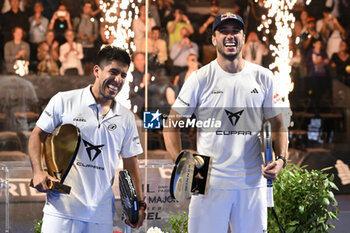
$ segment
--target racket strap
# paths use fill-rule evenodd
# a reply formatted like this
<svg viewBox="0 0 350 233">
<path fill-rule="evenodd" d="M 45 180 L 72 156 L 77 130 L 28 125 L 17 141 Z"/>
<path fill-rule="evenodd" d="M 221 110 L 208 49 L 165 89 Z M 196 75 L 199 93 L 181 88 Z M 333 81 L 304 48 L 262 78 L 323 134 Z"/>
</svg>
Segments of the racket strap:
<svg viewBox="0 0 350 233">
<path fill-rule="evenodd" d="M 274 208 L 275 207 L 271 207 L 272 211 L 273 214 L 275 218 L 281 233 L 285 233 L 285 231 L 281 224 L 280 223 L 278 217 Z"/>
</svg>

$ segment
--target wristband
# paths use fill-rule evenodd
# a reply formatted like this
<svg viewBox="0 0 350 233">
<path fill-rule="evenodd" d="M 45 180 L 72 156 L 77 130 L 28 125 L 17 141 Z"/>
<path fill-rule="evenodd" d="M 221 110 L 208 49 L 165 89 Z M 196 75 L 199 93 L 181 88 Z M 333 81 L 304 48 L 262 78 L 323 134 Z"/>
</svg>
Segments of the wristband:
<svg viewBox="0 0 350 233">
<path fill-rule="evenodd" d="M 276 161 L 280 159 L 283 161 L 283 168 L 285 168 L 287 164 L 287 162 L 284 156 L 276 156 Z"/>
<path fill-rule="evenodd" d="M 140 201 L 138 202 L 139 208 L 140 209 L 146 210 L 147 209 L 147 205 L 146 202 L 142 201 Z"/>
</svg>

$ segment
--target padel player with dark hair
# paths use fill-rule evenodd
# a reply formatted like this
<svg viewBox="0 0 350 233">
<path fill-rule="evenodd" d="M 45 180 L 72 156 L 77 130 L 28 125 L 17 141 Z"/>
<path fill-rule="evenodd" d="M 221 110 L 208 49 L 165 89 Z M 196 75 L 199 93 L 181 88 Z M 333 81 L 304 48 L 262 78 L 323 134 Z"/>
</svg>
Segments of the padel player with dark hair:
<svg viewBox="0 0 350 233">
<path fill-rule="evenodd" d="M 275 179 L 284 165 L 287 148 L 287 133 L 285 129 L 281 113 L 281 99 L 277 92 L 272 72 L 267 69 L 244 60 L 241 52 L 245 39 L 245 26 L 241 17 L 230 12 L 216 16 L 213 25 L 212 42 L 217 52 L 217 58 L 207 65 L 192 73 L 183 86 L 175 102 L 169 115 L 168 120 L 176 121 L 182 119 L 178 116 L 190 116 L 194 113 L 198 119 L 214 119 L 213 112 L 220 112 L 214 118 L 221 121 L 222 125 L 220 129 L 197 129 L 197 150 L 199 154 L 213 157 L 213 161 L 209 183 L 209 189 L 207 195 L 197 194 L 192 194 L 189 210 L 189 233 L 205 233 L 209 232 L 226 233 L 229 224 L 232 232 L 239 233 L 246 233 L 267 232 L 267 215 L 266 182 L 265 178 Z M 261 153 L 261 145 L 259 135 L 264 118 L 271 122 L 274 140 L 274 145 L 276 160 L 264 167 Z M 179 129 L 172 130 L 164 129 L 164 136 L 167 149 L 175 160 L 182 148 Z"/>
<path fill-rule="evenodd" d="M 124 164 L 124 168 L 129 171 L 135 184 L 140 208 L 138 222 L 131 226 L 139 228 L 144 220 L 145 205 L 141 188 L 141 178 L 137 155 L 143 152 L 139 139 L 135 121 L 132 113 L 115 100 L 125 81 L 130 63 L 130 58 L 127 52 L 119 48 L 108 46 L 98 52 L 93 70 L 95 81 L 93 85 L 80 89 L 57 93 L 50 101 L 38 120 L 29 140 L 29 153 L 33 171 L 33 186 L 39 191 L 47 193 L 43 219 L 42 232 L 47 233 L 82 233 L 113 232 L 114 195 L 111 188 L 114 181 L 116 171 L 121 158 Z M 47 181 L 57 181 L 54 177 L 50 176 L 42 169 L 41 144 L 50 133 L 57 127 L 66 124 L 71 124 L 79 128 L 81 136 L 81 142 L 75 159 L 63 183 L 71 187 L 70 195 L 48 190 Z"/>
</svg>

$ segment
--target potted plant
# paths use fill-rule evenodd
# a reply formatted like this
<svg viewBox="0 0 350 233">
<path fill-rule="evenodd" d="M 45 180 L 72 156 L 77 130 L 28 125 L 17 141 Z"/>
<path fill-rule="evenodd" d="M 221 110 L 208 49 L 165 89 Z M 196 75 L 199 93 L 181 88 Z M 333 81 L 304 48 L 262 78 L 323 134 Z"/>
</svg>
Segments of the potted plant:
<svg viewBox="0 0 350 233">
<path fill-rule="evenodd" d="M 337 208 L 337 203 L 332 190 L 339 190 L 333 182 L 334 175 L 329 175 L 323 172 L 331 168 L 322 169 L 321 171 L 314 170 L 308 171 L 305 167 L 301 167 L 291 164 L 284 168 L 274 182 L 274 197 L 275 209 L 280 222 L 285 229 L 286 233 L 290 233 L 294 232 L 299 233 L 313 232 L 317 233 L 326 232 L 328 228 L 334 228 L 334 226 L 329 223 L 329 220 L 334 220 L 339 212 Z M 273 217 L 271 209 L 269 209 L 268 232 L 280 232 L 275 218 Z"/>
<path fill-rule="evenodd" d="M 313 170 L 309 171 L 303 167 L 299 167 L 290 163 L 286 168 L 282 170 L 278 177 L 274 182 L 274 199 L 275 207 L 279 221 L 284 228 L 286 233 L 318 233 L 327 232 L 327 228 L 335 228 L 329 222 L 329 220 L 334 220 L 339 212 L 337 208 L 337 202 L 334 197 L 333 190 L 339 190 L 333 182 L 334 176 L 323 173 L 331 168 L 322 169 L 321 171 Z M 183 233 L 187 232 L 188 216 L 186 212 L 182 212 L 184 213 L 171 216 L 169 222 L 170 227 L 165 229 L 166 232 L 175 233 Z M 280 231 L 276 219 L 273 217 L 271 209 L 269 207 L 268 232 L 273 233 L 279 233 Z"/>
</svg>

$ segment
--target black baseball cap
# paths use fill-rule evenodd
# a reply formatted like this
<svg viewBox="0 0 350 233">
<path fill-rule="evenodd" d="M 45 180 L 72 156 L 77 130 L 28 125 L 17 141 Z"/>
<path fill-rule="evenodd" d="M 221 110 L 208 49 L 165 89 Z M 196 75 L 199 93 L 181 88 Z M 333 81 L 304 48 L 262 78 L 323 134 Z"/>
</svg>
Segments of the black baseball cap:
<svg viewBox="0 0 350 233">
<path fill-rule="evenodd" d="M 240 24 L 244 32 L 245 30 L 245 25 L 242 18 L 238 15 L 231 12 L 226 12 L 226 13 L 218 15 L 215 19 L 213 24 L 212 31 L 213 35 L 214 33 L 218 26 L 219 26 L 223 23 L 228 21 L 229 20 L 235 21 L 240 23 Z"/>
</svg>

